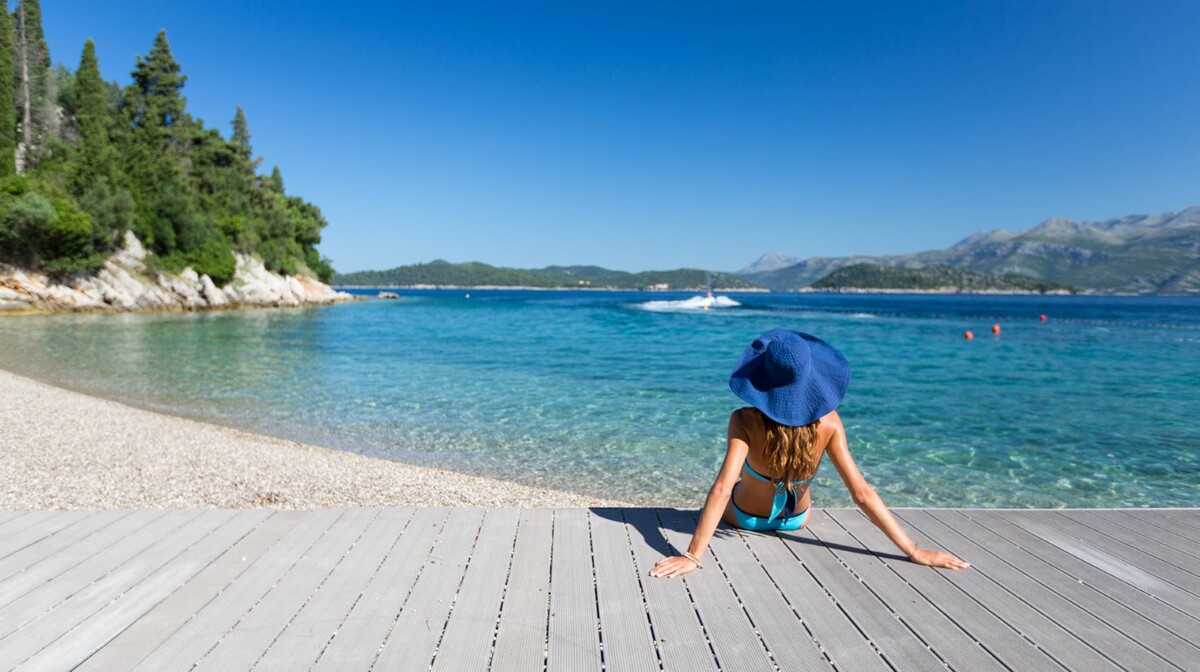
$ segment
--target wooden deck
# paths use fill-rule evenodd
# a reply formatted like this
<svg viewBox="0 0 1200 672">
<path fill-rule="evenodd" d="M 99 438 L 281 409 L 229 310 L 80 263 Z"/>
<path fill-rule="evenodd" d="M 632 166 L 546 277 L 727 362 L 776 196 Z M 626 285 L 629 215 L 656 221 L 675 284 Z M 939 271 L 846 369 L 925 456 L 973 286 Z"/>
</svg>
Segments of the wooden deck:
<svg viewBox="0 0 1200 672">
<path fill-rule="evenodd" d="M 672 546 L 685 547 L 696 513 L 667 509 L 534 510 L 417 508 L 295 511 L 139 510 L 79 512 L 0 512 L 0 670 L 456 670 L 684 670 L 1085 670 L 1200 670 L 1200 510 L 1099 510 L 1077 511 L 896 510 L 920 544 L 948 549 L 971 561 L 973 568 L 954 573 L 917 567 L 896 556 L 892 546 L 858 511 L 819 510 L 808 532 L 778 535 L 719 530 L 703 569 L 676 580 L 650 579 L 646 571 Z"/>
</svg>

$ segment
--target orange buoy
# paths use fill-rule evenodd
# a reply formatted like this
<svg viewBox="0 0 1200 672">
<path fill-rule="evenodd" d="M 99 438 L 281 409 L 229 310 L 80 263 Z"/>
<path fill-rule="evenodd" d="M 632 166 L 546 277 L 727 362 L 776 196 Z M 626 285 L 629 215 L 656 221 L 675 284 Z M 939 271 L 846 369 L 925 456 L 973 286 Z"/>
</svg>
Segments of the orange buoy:
<svg viewBox="0 0 1200 672">
<path fill-rule="evenodd" d="M 1047 321 L 1047 316 L 1046 314 L 1042 314 L 1039 316 L 1039 320 L 1043 322 Z"/>
<path fill-rule="evenodd" d="M 964 334 L 964 338 L 967 340 L 973 340 L 974 336 L 973 332 L 970 331 L 970 330 L 966 330 Z"/>
<path fill-rule="evenodd" d="M 994 324 L 991 330 L 993 334 L 999 335 L 1001 331 L 1001 328 L 999 324 Z"/>
</svg>

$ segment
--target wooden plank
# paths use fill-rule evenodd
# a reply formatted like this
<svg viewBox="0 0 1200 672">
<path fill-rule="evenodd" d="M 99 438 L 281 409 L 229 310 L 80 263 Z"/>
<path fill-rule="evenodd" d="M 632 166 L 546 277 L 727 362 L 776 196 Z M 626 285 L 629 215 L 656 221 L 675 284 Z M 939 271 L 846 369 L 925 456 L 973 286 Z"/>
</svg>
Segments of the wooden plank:
<svg viewBox="0 0 1200 672">
<path fill-rule="evenodd" d="M 479 535 L 484 516 L 484 509 L 455 508 L 451 510 L 446 528 L 454 533 L 442 536 L 413 587 L 412 591 L 396 619 L 391 632 L 373 668 L 383 670 L 428 670 L 460 586 L 471 554 Z"/>
<path fill-rule="evenodd" d="M 1095 530 L 1079 523 L 1066 516 L 1056 515 L 1048 515 L 1038 516 L 1033 522 L 1038 526 L 1037 530 L 1025 526 L 1032 519 L 1028 514 L 1018 519 L 1021 526 L 1042 537 L 1047 527 L 1057 530 L 1059 538 L 1064 535 L 1070 537 L 1134 567 L 1139 572 L 1147 574 L 1188 592 L 1193 596 L 1200 596 L 1200 578 L 1139 549 L 1097 534 Z"/>
<path fill-rule="evenodd" d="M 803 615 L 813 637 L 825 656 L 840 670 L 891 670 L 875 648 L 860 634 L 854 624 L 808 567 L 807 558 L 813 552 L 824 552 L 817 543 L 805 538 L 811 546 L 794 541 L 792 549 L 776 534 L 744 533 L 743 538 L 764 569 L 787 600 L 792 609 Z M 815 524 L 823 514 L 815 508 L 811 514 Z"/>
<path fill-rule="evenodd" d="M 202 571 L 160 603 L 155 606 L 76 668 L 74 672 L 105 672 L 111 670 L 126 670 L 134 667 L 249 568 L 297 522 L 304 512 L 294 511 L 268 512 L 268 517 Z M 239 517 L 252 522 L 251 511 L 239 512 Z"/>
<path fill-rule="evenodd" d="M 198 672 L 237 670 L 248 670 L 258 661 L 308 599 L 316 593 L 378 514 L 378 509 L 359 508 L 348 510 L 331 525 L 326 533 L 287 571 L 264 597 L 255 605 L 248 612 L 193 669 Z"/>
<path fill-rule="evenodd" d="M 306 670 L 313 665 L 334 635 L 363 591 L 375 575 L 383 561 L 395 545 L 412 518 L 413 508 L 388 508 L 380 511 L 378 516 L 343 560 L 330 575 L 328 581 L 312 599 L 307 602 L 254 668 L 257 672 Z"/>
<path fill-rule="evenodd" d="M 784 670 L 815 670 L 832 669 L 832 665 L 825 659 L 811 633 L 811 627 L 785 599 L 769 574 L 750 550 L 743 537 L 757 533 L 739 531 L 722 523 L 710 541 L 711 558 L 703 569 L 694 571 L 718 571 L 724 573 L 757 629 L 775 665 Z"/>
<path fill-rule="evenodd" d="M 1193 556 L 1200 558 L 1200 531 L 1181 524 L 1162 515 L 1158 511 L 1148 510 L 1122 510 L 1111 512 L 1124 519 L 1120 524 L 1146 534 L 1153 534 L 1155 538 L 1166 543 L 1170 543 Z"/>
<path fill-rule="evenodd" d="M 512 557 L 510 573 L 504 595 L 497 627 L 491 669 L 501 672 L 519 672 L 542 669 L 545 665 L 548 628 L 550 564 L 552 537 L 553 511 L 549 509 L 521 510 Z"/>
<path fill-rule="evenodd" d="M 87 516 L 89 512 L 75 511 L 35 511 L 19 517 L 0 527 L 0 558 L 4 558 L 65 528 Z"/>
<path fill-rule="evenodd" d="M 1014 670 L 1060 671 L 1064 668 L 1029 639 L 1023 636 L 1018 623 L 1009 623 L 976 600 L 970 592 L 973 581 L 963 575 L 976 571 L 974 567 L 956 572 L 947 572 L 917 565 L 897 556 L 896 561 L 886 562 L 886 567 L 899 576 L 952 621 L 964 629 L 986 650 Z M 894 547 L 889 539 L 858 510 L 829 510 L 830 518 L 848 532 L 866 549 L 890 549 Z M 929 542 L 916 531 L 911 531 L 915 540 L 929 547 Z"/>
<path fill-rule="evenodd" d="M 199 516 L 198 511 L 173 511 L 153 517 L 151 521 L 122 539 L 107 539 L 106 547 L 93 554 L 88 547 L 80 555 L 86 554 L 86 560 L 76 562 L 67 570 L 31 586 L 29 590 L 0 609 L 0 619 L 10 627 L 0 629 L 0 639 L 10 635 L 16 627 L 25 625 L 101 578 L 125 562 L 166 537 Z M 21 584 L 25 573 L 5 583 Z M 42 562 L 34 569 L 41 569 L 50 562 Z M 137 517 L 143 520 L 150 519 L 151 515 Z M 25 574 L 33 574 L 32 570 Z"/>
<path fill-rule="evenodd" d="M 4 531 L 3 527 L 8 521 L 26 514 L 26 511 L 0 511 L 0 534 Z"/>
<path fill-rule="evenodd" d="M 72 548 L 72 553 L 78 552 L 75 547 L 76 543 L 101 529 L 130 514 L 129 510 L 121 511 L 112 510 L 92 512 L 79 519 L 74 523 L 52 535 L 33 542 L 10 554 L 0 560 L 0 585 L 13 575 L 24 571 L 67 548 Z"/>
<path fill-rule="evenodd" d="M 11 669 L 64 635 L 199 540 L 204 538 L 229 518 L 228 512 L 219 512 L 206 516 L 193 511 L 170 512 L 161 522 L 172 527 L 162 527 L 139 536 L 137 542 L 110 549 L 113 553 L 85 568 L 88 572 L 72 578 L 74 585 L 70 596 L 24 603 L 30 609 L 20 630 L 0 640 L 0 669 Z M 64 590 L 68 584 L 64 582 L 61 586 Z"/>
<path fill-rule="evenodd" d="M 602 669 L 597 608 L 595 602 L 587 511 L 579 509 L 555 509 L 551 563 L 551 584 L 547 668 L 549 672 L 564 670 L 577 671 Z"/>
<path fill-rule="evenodd" d="M 1186 528 L 1191 528 L 1188 530 L 1181 529 L 1181 533 L 1192 534 L 1191 530 L 1200 530 L 1200 509 L 1158 509 L 1152 511 L 1156 515 L 1171 521 L 1177 525 Z"/>
<path fill-rule="evenodd" d="M 900 556 L 882 557 L 869 552 L 835 520 L 826 516 L 821 525 L 813 525 L 811 531 L 882 602 L 894 613 L 928 646 L 953 669 L 990 670 L 1003 670 L 1007 669 L 993 654 L 981 647 L 978 641 L 933 604 L 922 594 L 888 566 L 894 563 L 910 563 L 907 559 Z"/>
<path fill-rule="evenodd" d="M 119 596 L 95 611 L 66 635 L 57 639 L 19 666 L 16 670 L 32 670 L 73 669 L 205 568 L 260 523 L 268 514 L 261 511 L 249 511 L 236 515 L 230 511 L 207 511 L 199 518 L 204 527 L 193 524 L 197 533 L 193 542 L 176 555 L 169 557 L 165 544 L 139 557 L 139 566 L 131 567 L 135 572 L 123 582 Z M 69 602 L 63 607 L 70 610 L 72 620 L 93 609 L 91 605 Z M 167 539 L 178 547 L 187 543 L 182 531 Z M 209 533 L 199 533 L 205 527 L 209 528 Z"/>
<path fill-rule="evenodd" d="M 5 620 L 4 612 L 8 605 L 38 587 L 90 560 L 93 556 L 126 539 L 134 537 L 138 532 L 166 514 L 162 511 L 135 511 L 110 524 L 94 530 L 84 538 L 70 545 L 70 553 L 54 553 L 28 566 L 0 582 L 0 624 Z M 0 626 L 0 636 L 7 631 Z M 103 520 L 98 518 L 97 525 Z"/>
<path fill-rule="evenodd" d="M 607 669 L 645 670 L 658 668 L 658 658 L 640 583 L 651 579 L 647 576 L 643 579 L 635 565 L 621 510 L 613 508 L 591 509 L 589 517 L 592 535 L 593 557 L 596 581 L 596 597 L 603 643 L 604 662 Z"/>
<path fill-rule="evenodd" d="M 928 535 L 941 541 L 967 539 L 981 551 L 977 554 L 979 565 L 986 568 L 1009 591 L 1041 611 L 1105 656 L 1126 669 L 1171 671 L 1177 667 L 1143 645 L 1141 638 L 1168 634 L 1159 629 L 1150 629 L 1144 621 L 1075 579 L 1060 572 L 961 515 L 939 512 L 944 518 L 935 517 L 933 511 L 906 513 L 906 518 Z"/>
<path fill-rule="evenodd" d="M 1130 515 L 1124 511 L 1112 510 L 1094 511 L 1094 513 L 1109 525 L 1117 525 L 1171 547 L 1185 554 L 1190 558 L 1189 562 L 1194 564 L 1200 562 L 1200 534 L 1182 535 L 1175 531 L 1161 527 L 1153 523 Z"/>
<path fill-rule="evenodd" d="M 925 540 L 917 543 L 927 548 L 942 548 L 963 558 L 972 564 L 971 571 L 951 572 L 952 578 L 959 579 L 972 597 L 1015 626 L 1066 667 L 1073 669 L 1094 670 L 1119 670 L 1114 663 L 1076 636 L 1070 624 L 1060 624 L 1009 590 L 1006 584 L 1010 581 L 1022 581 L 1006 570 L 1006 566 L 989 556 L 963 537 L 940 533 L 935 539 L 925 528 L 929 522 L 921 517 L 924 512 L 914 509 L 893 510 L 902 521 L 910 533 Z"/>
<path fill-rule="evenodd" d="M 1007 521 L 1003 512 L 968 510 L 960 514 L 1026 552 L 1031 557 L 1061 572 L 1073 580 L 1092 589 L 1120 606 L 1113 610 L 1118 615 L 1128 609 L 1133 615 L 1121 619 L 1136 617 L 1149 622 L 1167 634 L 1149 632 L 1140 639 L 1158 652 L 1195 649 L 1192 660 L 1200 660 L 1200 649 L 1190 642 L 1200 636 L 1200 620 L 1157 599 L 1104 572 L 1038 537 Z"/>
<path fill-rule="evenodd" d="M 336 634 L 317 661 L 316 670 L 365 670 L 370 668 L 392 628 L 398 612 L 403 608 L 415 582 L 425 566 L 447 523 L 449 508 L 423 508 L 417 510 L 406 529 L 338 629 Z M 462 530 L 448 529 L 447 534 L 458 535 Z"/>
<path fill-rule="evenodd" d="M 799 559 L 802 549 L 805 566 L 828 592 L 833 595 L 839 606 L 863 634 L 897 670 L 944 670 L 943 664 L 915 634 L 874 594 L 846 569 L 829 547 L 818 541 L 815 546 L 804 532 L 782 532 L 778 534 Z M 819 521 L 815 520 L 809 524 L 816 530 Z M 821 519 L 827 515 L 822 512 Z"/>
<path fill-rule="evenodd" d="M 460 590 L 449 617 L 432 665 L 434 671 L 486 670 L 491 659 L 493 642 L 506 583 L 510 569 L 520 512 L 516 509 L 490 509 L 486 513 L 475 547 L 472 552 Z"/>
<path fill-rule="evenodd" d="M 141 661 L 134 669 L 149 672 L 165 672 L 171 670 L 190 670 L 219 642 L 220 638 L 242 619 L 246 613 L 270 591 L 273 586 L 327 531 L 344 511 L 331 509 L 306 512 L 283 537 L 220 593 Z"/>
<path fill-rule="evenodd" d="M 774 666 L 748 615 L 724 574 L 719 571 L 694 571 L 682 577 L 701 620 L 710 636 L 710 642 L 722 670 L 773 670 Z M 659 511 L 660 524 L 669 542 L 676 551 L 687 549 L 696 525 L 695 513 L 666 509 Z"/>
<path fill-rule="evenodd" d="M 1113 555 L 1050 525 L 1039 522 L 1041 518 L 1029 516 L 1027 512 L 1013 511 L 1005 515 L 1008 522 L 1104 572 L 1188 613 L 1200 613 L 1200 598 L 1180 590 L 1175 586 L 1143 570 L 1140 566 Z"/>
<path fill-rule="evenodd" d="M 657 640 L 656 645 L 663 669 L 667 672 L 699 670 L 718 670 L 717 663 L 702 623 L 683 581 L 649 577 L 649 571 L 660 558 L 675 553 L 664 535 L 655 509 L 623 509 L 628 536 L 637 570 L 642 578 L 642 586 L 651 623 Z"/>
<path fill-rule="evenodd" d="M 1108 539 L 1114 539 L 1139 551 L 1175 567 L 1187 574 L 1176 574 L 1188 584 L 1181 586 L 1200 596 L 1200 566 L 1195 557 L 1174 547 L 1151 538 L 1139 532 L 1120 525 L 1114 525 L 1101 516 L 1101 511 L 1062 510 L 1057 512 L 1058 516 L 1067 518 L 1094 531 L 1093 537 L 1099 543 L 1109 544 Z M 1052 518 L 1051 524 L 1058 522 L 1059 518 Z"/>
</svg>

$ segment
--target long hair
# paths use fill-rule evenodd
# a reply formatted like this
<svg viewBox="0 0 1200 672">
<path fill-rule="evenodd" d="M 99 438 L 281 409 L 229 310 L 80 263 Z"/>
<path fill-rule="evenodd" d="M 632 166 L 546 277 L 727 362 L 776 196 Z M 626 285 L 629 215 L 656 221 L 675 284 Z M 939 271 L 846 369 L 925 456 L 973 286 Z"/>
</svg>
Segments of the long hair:
<svg viewBox="0 0 1200 672">
<path fill-rule="evenodd" d="M 819 464 L 815 454 L 818 420 L 803 426 L 790 426 L 780 424 L 760 412 L 765 427 L 766 443 L 764 450 L 764 461 L 771 474 L 778 474 L 780 479 L 789 483 L 796 481 L 807 480 L 813 476 Z"/>
</svg>

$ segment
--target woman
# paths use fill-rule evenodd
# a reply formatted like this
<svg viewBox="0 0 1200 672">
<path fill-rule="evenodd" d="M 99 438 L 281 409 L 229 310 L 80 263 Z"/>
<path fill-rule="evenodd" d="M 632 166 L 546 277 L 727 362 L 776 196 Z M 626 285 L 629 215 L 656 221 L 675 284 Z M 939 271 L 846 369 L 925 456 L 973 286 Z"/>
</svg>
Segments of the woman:
<svg viewBox="0 0 1200 672">
<path fill-rule="evenodd" d="M 810 506 L 810 486 L 822 456 L 827 453 L 856 503 L 913 563 L 957 570 L 969 564 L 949 553 L 919 548 L 899 525 L 876 492 L 863 478 L 848 450 L 844 427 L 835 409 L 849 386 L 850 366 L 840 352 L 812 335 L 775 328 L 754 341 L 734 368 L 729 384 L 734 393 L 752 406 L 734 411 L 729 418 L 727 455 L 706 500 L 698 525 L 685 554 L 661 559 L 650 572 L 653 577 L 675 577 L 701 567 L 701 559 L 720 520 L 747 530 L 797 530 L 807 525 Z"/>
</svg>

